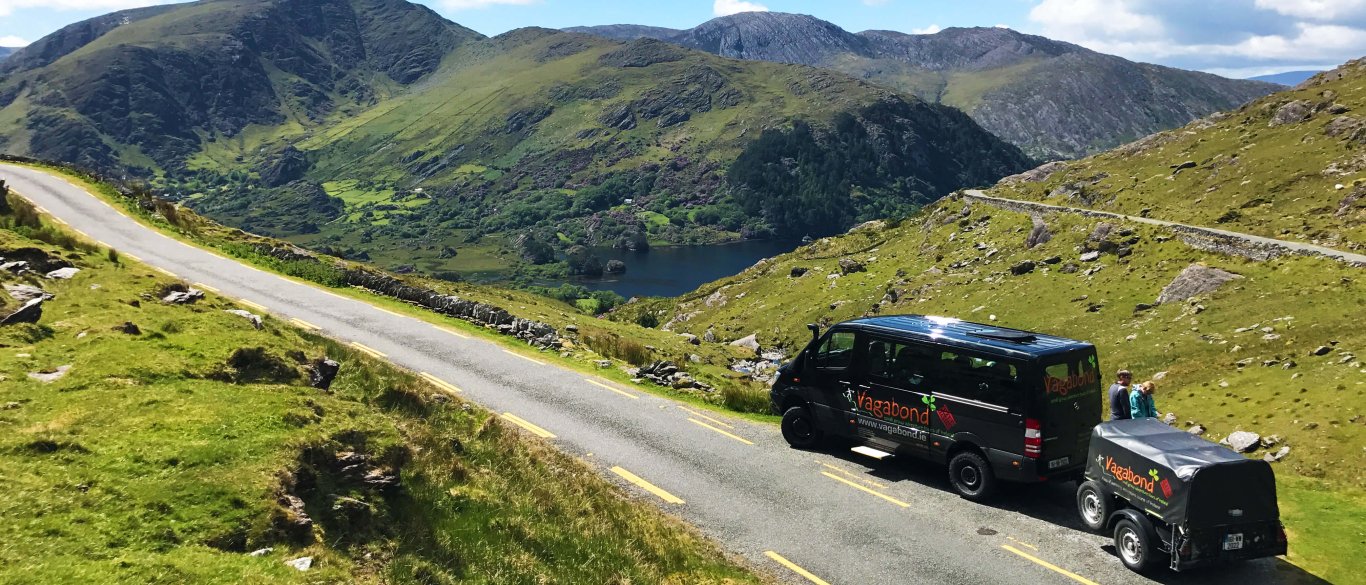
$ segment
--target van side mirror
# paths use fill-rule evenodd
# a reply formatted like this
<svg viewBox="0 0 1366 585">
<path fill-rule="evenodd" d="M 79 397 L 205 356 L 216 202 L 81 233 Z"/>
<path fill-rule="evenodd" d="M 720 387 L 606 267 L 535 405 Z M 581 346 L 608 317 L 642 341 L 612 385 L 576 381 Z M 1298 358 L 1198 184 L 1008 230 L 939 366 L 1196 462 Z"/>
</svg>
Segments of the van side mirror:
<svg viewBox="0 0 1366 585">
<path fill-rule="evenodd" d="M 820 325 L 813 323 L 808 323 L 807 328 L 812 332 L 812 340 L 814 341 L 819 338 L 820 334 Z"/>
</svg>

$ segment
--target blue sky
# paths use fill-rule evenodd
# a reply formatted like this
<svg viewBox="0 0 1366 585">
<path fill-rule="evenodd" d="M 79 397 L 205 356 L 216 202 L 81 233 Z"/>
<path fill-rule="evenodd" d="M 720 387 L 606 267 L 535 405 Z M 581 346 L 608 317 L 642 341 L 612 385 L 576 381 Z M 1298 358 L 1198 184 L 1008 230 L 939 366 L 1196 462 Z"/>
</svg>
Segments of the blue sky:
<svg viewBox="0 0 1366 585">
<path fill-rule="evenodd" d="M 854 32 L 875 28 L 922 34 L 953 26 L 1002 26 L 1071 42 L 1131 59 L 1240 77 L 1298 69 L 1322 69 L 1366 54 L 1366 0 L 669 0 L 419 0 L 449 19 L 486 34 L 494 35 L 521 26 L 564 27 L 578 25 L 625 23 L 687 28 L 719 15 L 749 10 L 770 10 L 811 14 Z M 21 46 L 70 23 L 118 9 L 162 3 L 166 0 L 0 0 L 0 46 Z"/>
</svg>

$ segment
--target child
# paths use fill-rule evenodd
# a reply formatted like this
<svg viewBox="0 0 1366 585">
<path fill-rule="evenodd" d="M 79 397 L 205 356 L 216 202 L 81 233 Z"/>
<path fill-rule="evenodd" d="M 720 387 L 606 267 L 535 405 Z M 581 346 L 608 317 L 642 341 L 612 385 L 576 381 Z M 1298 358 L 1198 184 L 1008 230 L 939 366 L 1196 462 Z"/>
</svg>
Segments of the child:
<svg viewBox="0 0 1366 585">
<path fill-rule="evenodd" d="M 1130 404 L 1131 418 L 1156 418 L 1158 415 L 1152 395 L 1156 385 L 1151 381 L 1146 381 L 1136 386 L 1132 391 L 1130 395 Z"/>
</svg>

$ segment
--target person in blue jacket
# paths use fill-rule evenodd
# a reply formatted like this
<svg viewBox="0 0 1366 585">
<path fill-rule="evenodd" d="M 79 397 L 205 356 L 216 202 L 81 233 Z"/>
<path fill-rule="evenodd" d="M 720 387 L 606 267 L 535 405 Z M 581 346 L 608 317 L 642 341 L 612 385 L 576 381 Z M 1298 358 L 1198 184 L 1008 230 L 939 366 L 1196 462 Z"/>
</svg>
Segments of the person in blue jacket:
<svg viewBox="0 0 1366 585">
<path fill-rule="evenodd" d="M 1125 420 L 1131 418 L 1130 392 L 1132 383 L 1132 375 L 1130 371 L 1122 369 L 1117 372 L 1117 381 L 1109 387 L 1108 392 L 1110 411 L 1110 420 Z"/>
<path fill-rule="evenodd" d="M 1147 381 L 1140 384 L 1136 385 L 1130 394 L 1130 418 L 1134 419 L 1145 418 L 1156 418 L 1158 415 L 1152 395 L 1156 385 L 1151 381 Z"/>
</svg>

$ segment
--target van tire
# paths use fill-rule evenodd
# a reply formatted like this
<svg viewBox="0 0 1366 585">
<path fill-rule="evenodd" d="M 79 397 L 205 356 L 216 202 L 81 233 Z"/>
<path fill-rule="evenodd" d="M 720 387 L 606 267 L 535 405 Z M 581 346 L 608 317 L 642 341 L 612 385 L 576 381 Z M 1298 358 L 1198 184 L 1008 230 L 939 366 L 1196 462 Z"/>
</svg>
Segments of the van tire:
<svg viewBox="0 0 1366 585">
<path fill-rule="evenodd" d="M 996 487 L 996 479 L 990 465 L 984 457 L 975 451 L 966 450 L 958 453 L 952 457 L 949 463 L 949 477 L 951 485 L 960 496 L 973 501 L 984 501 L 994 494 Z"/>
<path fill-rule="evenodd" d="M 1097 481 L 1086 480 L 1082 482 L 1077 490 L 1076 497 L 1078 512 L 1083 524 L 1091 531 L 1098 532 L 1104 529 L 1113 511 L 1113 502 L 1111 497 Z"/>
<path fill-rule="evenodd" d="M 794 448 L 807 450 L 814 449 L 822 445 L 825 437 L 811 412 L 804 406 L 792 406 L 784 412 L 781 422 L 781 431 L 785 440 Z"/>
<path fill-rule="evenodd" d="M 1154 547 L 1154 540 L 1151 528 L 1126 517 L 1121 519 L 1115 524 L 1114 533 L 1114 543 L 1117 555 L 1125 566 L 1136 573 L 1144 573 L 1153 565 L 1154 555 L 1157 551 Z"/>
</svg>

